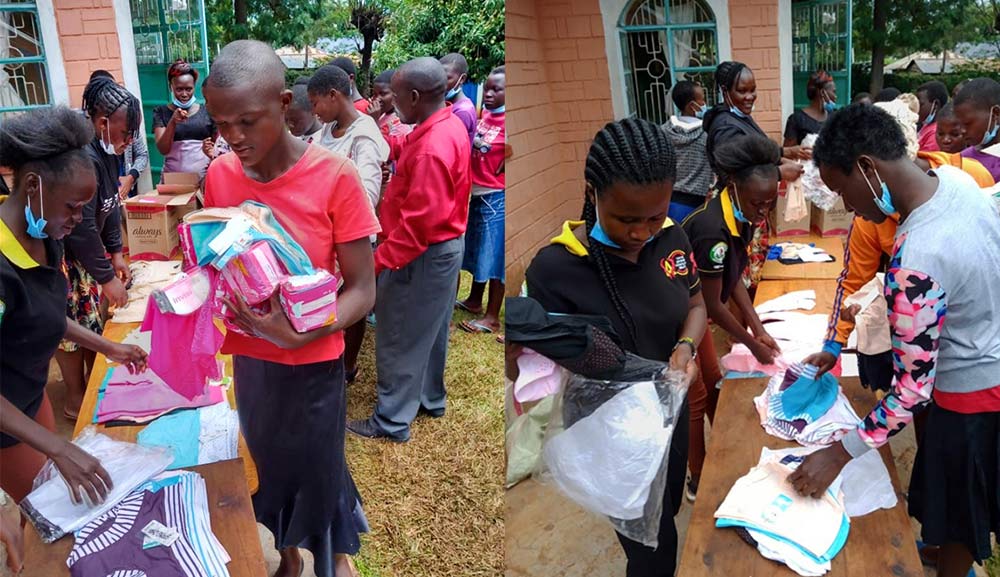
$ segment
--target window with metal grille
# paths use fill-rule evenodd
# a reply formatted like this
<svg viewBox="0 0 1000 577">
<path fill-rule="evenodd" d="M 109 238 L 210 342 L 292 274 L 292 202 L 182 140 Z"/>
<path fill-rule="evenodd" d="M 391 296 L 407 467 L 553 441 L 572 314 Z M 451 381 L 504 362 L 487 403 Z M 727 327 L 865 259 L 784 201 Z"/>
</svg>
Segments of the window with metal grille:
<svg viewBox="0 0 1000 577">
<path fill-rule="evenodd" d="M 659 124 L 665 122 L 674 108 L 669 99 L 671 87 L 682 79 L 697 81 L 703 86 L 710 106 L 715 100 L 714 71 L 718 63 L 718 48 L 715 15 L 704 0 L 635 0 L 626 7 L 620 18 L 618 27 L 622 49 L 629 114 Z"/>
<path fill-rule="evenodd" d="M 22 0 L 0 0 L 0 74 L 0 117 L 7 113 L 23 111 L 34 108 L 50 106 L 52 99 L 37 7 L 35 3 Z"/>
</svg>

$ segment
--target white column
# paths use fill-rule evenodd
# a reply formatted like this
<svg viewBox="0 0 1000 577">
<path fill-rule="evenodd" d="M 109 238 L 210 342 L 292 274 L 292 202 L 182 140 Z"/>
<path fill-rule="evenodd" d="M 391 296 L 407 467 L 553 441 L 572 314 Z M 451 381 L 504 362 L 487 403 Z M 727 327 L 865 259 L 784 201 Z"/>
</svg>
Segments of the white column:
<svg viewBox="0 0 1000 577">
<path fill-rule="evenodd" d="M 138 72 L 135 45 L 132 27 L 132 21 L 129 0 L 114 0 L 114 8 L 117 32 L 119 40 L 119 46 L 123 77 L 121 80 L 127 89 L 142 102 L 142 98 Z M 138 189 L 140 193 L 151 191 L 154 187 L 152 182 L 150 170 L 149 166 L 139 178 Z M 145 124 L 147 120 L 144 116 L 140 126 L 141 137 L 145 138 L 146 131 Z"/>
<path fill-rule="evenodd" d="M 46 66 L 49 82 L 51 101 L 55 104 L 61 104 L 78 107 L 79 103 L 70 103 L 68 83 L 61 48 L 54 6 L 52 0 L 38 0 L 36 4 L 38 11 L 39 25 L 46 58 Z"/>
</svg>

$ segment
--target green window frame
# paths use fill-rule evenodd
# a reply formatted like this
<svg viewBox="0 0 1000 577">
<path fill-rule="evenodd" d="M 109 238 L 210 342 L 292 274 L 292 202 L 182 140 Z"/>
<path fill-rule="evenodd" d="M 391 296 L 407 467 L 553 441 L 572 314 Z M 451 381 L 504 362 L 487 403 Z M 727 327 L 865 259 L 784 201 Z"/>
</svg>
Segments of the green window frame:
<svg viewBox="0 0 1000 577">
<path fill-rule="evenodd" d="M 38 8 L 36 3 L 16 0 L 0 0 L 0 63 L 3 73 L 0 89 L 0 118 L 7 114 L 52 106 L 53 97 Z M 20 103 L 14 102 L 15 97 Z"/>
</svg>

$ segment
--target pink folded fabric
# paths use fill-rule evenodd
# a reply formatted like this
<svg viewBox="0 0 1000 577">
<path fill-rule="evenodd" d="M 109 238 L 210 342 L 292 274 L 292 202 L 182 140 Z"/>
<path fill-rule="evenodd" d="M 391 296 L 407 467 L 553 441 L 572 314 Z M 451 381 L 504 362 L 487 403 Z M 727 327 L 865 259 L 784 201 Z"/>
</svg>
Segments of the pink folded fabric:
<svg viewBox="0 0 1000 577">
<path fill-rule="evenodd" d="M 127 420 L 137 422 L 147 422 L 176 409 L 201 407 L 220 403 L 225 397 L 222 388 L 218 386 L 205 386 L 200 394 L 191 399 L 187 399 L 169 386 L 155 373 L 151 370 L 135 375 L 129 373 L 127 367 L 119 366 L 113 369 L 99 396 L 95 422 L 100 423 L 116 420 Z"/>
<path fill-rule="evenodd" d="M 141 331 L 152 331 L 151 347 L 148 358 L 148 366 L 171 388 L 190 401 L 204 393 L 207 381 L 221 379 L 222 375 L 216 356 L 222 345 L 223 335 L 214 324 L 211 307 L 203 306 L 192 314 L 182 315 L 162 313 L 155 303 L 154 299 L 150 299 Z"/>
</svg>

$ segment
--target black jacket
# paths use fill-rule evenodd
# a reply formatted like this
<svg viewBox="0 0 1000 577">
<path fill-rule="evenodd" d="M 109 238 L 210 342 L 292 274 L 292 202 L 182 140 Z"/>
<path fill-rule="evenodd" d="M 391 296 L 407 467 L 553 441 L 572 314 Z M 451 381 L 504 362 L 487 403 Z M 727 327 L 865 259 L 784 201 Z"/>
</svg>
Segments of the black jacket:
<svg viewBox="0 0 1000 577">
<path fill-rule="evenodd" d="M 767 136 L 751 117 L 744 118 L 736 115 L 724 104 L 718 104 L 706 112 L 703 121 L 703 126 L 708 135 L 706 145 L 709 162 L 721 182 L 722 178 L 715 167 L 714 150 L 717 143 L 721 143 L 734 136 L 741 135 L 754 135 Z"/>
<path fill-rule="evenodd" d="M 101 146 L 100 139 L 96 137 L 85 149 L 92 160 L 97 176 L 97 191 L 90 203 L 84 207 L 83 219 L 64 240 L 66 259 L 80 262 L 88 273 L 100 284 L 110 282 L 115 275 L 110 259 L 105 255 L 122 252 L 120 203 L 118 193 L 118 183 L 119 169 L 117 156 L 107 155 Z"/>
</svg>

